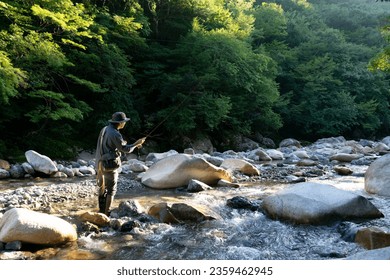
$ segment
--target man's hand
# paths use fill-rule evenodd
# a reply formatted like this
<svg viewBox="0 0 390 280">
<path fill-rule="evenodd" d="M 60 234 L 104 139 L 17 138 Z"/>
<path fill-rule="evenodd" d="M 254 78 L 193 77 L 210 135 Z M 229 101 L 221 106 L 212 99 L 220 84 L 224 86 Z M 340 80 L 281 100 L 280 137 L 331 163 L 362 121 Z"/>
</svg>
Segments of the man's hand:
<svg viewBox="0 0 390 280">
<path fill-rule="evenodd" d="M 138 140 L 132 144 L 138 148 L 141 148 L 143 143 L 145 142 L 146 138 L 147 137 L 144 137 L 139 139 Z"/>
</svg>

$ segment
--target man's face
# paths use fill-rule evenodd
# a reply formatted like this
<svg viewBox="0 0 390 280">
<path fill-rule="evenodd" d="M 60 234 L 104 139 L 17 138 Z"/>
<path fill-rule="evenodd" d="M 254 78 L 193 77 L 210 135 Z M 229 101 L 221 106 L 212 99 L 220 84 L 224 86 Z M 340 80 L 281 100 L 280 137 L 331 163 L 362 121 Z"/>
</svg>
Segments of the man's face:
<svg viewBox="0 0 390 280">
<path fill-rule="evenodd" d="M 118 129 L 121 129 L 125 127 L 126 123 L 127 122 L 122 122 L 120 123 L 119 124 Z"/>
</svg>

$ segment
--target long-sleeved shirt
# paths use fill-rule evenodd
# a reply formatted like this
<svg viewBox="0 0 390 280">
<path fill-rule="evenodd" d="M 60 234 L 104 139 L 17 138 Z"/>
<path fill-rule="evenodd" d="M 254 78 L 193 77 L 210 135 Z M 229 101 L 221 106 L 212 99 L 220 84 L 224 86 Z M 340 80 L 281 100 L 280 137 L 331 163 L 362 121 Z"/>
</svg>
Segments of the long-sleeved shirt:
<svg viewBox="0 0 390 280">
<path fill-rule="evenodd" d="M 104 154 L 111 153 L 119 158 L 121 153 L 130 153 L 134 150 L 136 146 L 127 143 L 123 138 L 120 132 L 115 126 L 110 123 L 110 124 L 103 128 L 100 132 L 97 144 L 95 160 L 97 168 L 99 162 Z M 104 132 L 103 139 L 102 136 L 103 132 Z"/>
</svg>

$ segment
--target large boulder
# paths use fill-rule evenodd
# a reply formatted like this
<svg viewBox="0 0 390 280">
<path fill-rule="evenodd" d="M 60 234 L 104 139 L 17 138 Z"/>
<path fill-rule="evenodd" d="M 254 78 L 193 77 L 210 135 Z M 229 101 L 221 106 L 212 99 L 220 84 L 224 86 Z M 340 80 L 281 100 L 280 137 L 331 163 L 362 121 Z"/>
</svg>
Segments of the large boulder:
<svg viewBox="0 0 390 280">
<path fill-rule="evenodd" d="M 56 164 L 48 157 L 44 155 L 42 155 L 35 151 L 31 150 L 25 152 L 25 156 L 26 158 L 28 163 L 33 167 L 35 171 L 41 172 L 49 175 L 54 173 L 58 171 Z"/>
<path fill-rule="evenodd" d="M 370 165 L 365 174 L 365 179 L 364 186 L 365 190 L 369 193 L 385 196 L 390 196 L 390 153 L 377 159 Z"/>
<path fill-rule="evenodd" d="M 14 208 L 5 212 L 0 222 L 0 242 L 6 242 L 18 241 L 35 244 L 46 245 L 55 245 L 77 240 L 77 233 L 75 227 L 66 221 L 58 217 L 21 208 Z"/>
<path fill-rule="evenodd" d="M 221 178 L 232 182 L 232 177 L 230 173 L 224 169 L 213 165 L 202 158 L 184 154 L 179 154 L 170 156 L 160 160 L 151 166 L 142 176 L 141 182 L 146 186 L 157 189 L 166 189 L 187 186 L 191 179 L 195 179 L 209 185 L 216 184 Z"/>
<path fill-rule="evenodd" d="M 262 206 L 268 216 L 274 219 L 286 220 L 298 224 L 325 224 L 337 220 L 370 219 L 383 217 L 383 215 L 372 203 L 362 196 L 346 191 L 338 189 L 331 185 L 305 182 L 296 184 L 273 195 L 266 197 L 263 201 Z"/>
</svg>

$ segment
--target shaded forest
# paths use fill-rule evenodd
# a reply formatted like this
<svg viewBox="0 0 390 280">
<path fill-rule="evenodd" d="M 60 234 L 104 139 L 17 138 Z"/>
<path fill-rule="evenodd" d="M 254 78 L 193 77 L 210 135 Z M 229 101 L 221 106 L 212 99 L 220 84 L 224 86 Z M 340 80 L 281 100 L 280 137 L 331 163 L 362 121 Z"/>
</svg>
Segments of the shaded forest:
<svg viewBox="0 0 390 280">
<path fill-rule="evenodd" d="M 182 148 L 189 139 L 209 138 L 218 149 L 232 148 L 231 140 L 240 135 L 251 138 L 258 134 L 276 140 L 291 137 L 304 141 L 312 141 L 319 138 L 342 135 L 348 138 L 379 138 L 390 134 L 390 48 L 390 2 L 370 0 L 280 0 L 271 1 L 239 0 L 66 0 L 1 0 L 0 5 L 0 159 L 18 156 L 30 148 L 54 158 L 72 158 L 79 149 L 95 149 L 98 132 L 115 111 L 123 111 L 132 119 L 123 131 L 124 137 L 130 141 L 153 132 L 149 139 L 156 142 L 162 151 L 168 148 Z"/>
</svg>

